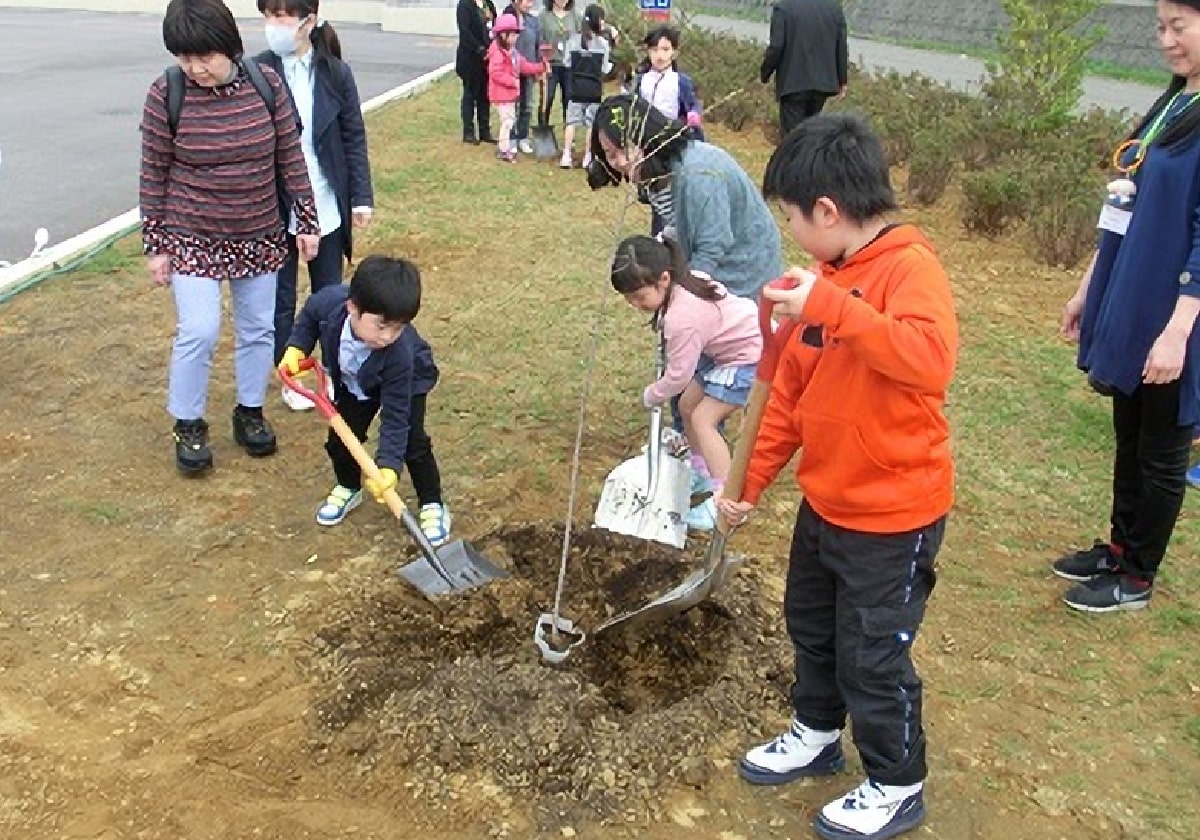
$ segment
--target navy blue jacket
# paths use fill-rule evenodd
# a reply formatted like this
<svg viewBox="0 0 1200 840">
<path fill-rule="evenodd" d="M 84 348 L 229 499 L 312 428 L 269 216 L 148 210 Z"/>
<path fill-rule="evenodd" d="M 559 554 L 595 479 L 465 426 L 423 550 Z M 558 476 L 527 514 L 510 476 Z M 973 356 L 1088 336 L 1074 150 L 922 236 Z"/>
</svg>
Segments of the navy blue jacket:
<svg viewBox="0 0 1200 840">
<path fill-rule="evenodd" d="M 351 259 L 353 229 L 351 208 L 359 206 L 374 206 L 367 141 L 360 100 L 352 70 L 342 61 L 331 56 L 327 62 L 314 57 L 313 142 L 321 170 L 335 192 L 341 217 L 346 260 Z M 265 51 L 256 57 L 256 62 L 273 68 L 287 86 L 282 59 L 273 52 Z"/>
<path fill-rule="evenodd" d="M 1151 145 L 1135 177 L 1138 187 L 1131 220 L 1125 235 L 1102 231 L 1082 317 L 1078 365 L 1100 382 L 1131 396 L 1139 385 L 1150 349 L 1167 324 L 1181 295 L 1200 296 L 1200 136 L 1185 142 L 1182 148 L 1166 148 L 1156 143 Z M 1185 427 L 1200 424 L 1200 329 L 1193 329 L 1188 342 L 1182 375 L 1178 424 Z"/>
<path fill-rule="evenodd" d="M 358 384 L 367 397 L 380 403 L 380 438 L 376 459 L 379 466 L 399 471 L 403 468 L 409 432 L 410 405 L 412 397 L 428 393 L 436 384 L 438 372 L 430 347 L 410 323 L 396 342 L 383 349 L 373 350 L 359 371 Z M 310 355 L 319 342 L 323 364 L 337 387 L 342 385 L 339 354 L 341 336 L 348 314 L 345 304 L 350 293 L 347 285 L 325 287 L 307 300 L 295 324 L 288 343 Z"/>
</svg>

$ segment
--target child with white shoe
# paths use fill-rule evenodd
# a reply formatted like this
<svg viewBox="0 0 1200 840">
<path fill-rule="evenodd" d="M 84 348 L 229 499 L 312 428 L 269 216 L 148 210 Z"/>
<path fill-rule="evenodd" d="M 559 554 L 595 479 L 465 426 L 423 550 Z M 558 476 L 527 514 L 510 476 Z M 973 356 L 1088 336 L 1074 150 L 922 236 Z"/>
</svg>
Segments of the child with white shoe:
<svg viewBox="0 0 1200 840">
<path fill-rule="evenodd" d="M 421 285 L 418 268 L 407 260 L 375 255 L 362 260 L 348 286 L 330 286 L 309 297 L 292 331 L 280 367 L 294 376 L 318 343 L 334 390 L 334 403 L 345 422 L 360 440 L 366 441 L 368 427 L 378 414 L 380 418 L 377 463 L 384 480 L 381 485 L 367 478 L 366 489 L 380 502 L 385 491 L 396 486 L 398 472 L 406 466 L 420 503 L 419 520 L 423 532 L 435 547 L 448 541 L 452 519 L 441 495 L 440 473 L 425 426 L 427 396 L 437 382 L 438 372 L 429 346 L 411 324 L 420 309 Z M 364 483 L 360 467 L 332 429 L 326 444 L 337 482 L 315 514 L 318 525 L 337 526 L 361 502 Z"/>
<path fill-rule="evenodd" d="M 603 33 L 605 29 L 604 10 L 599 5 L 591 4 L 586 8 L 578 34 L 571 37 L 564 50 L 564 64 L 568 72 L 567 103 L 562 154 L 559 167 L 569 169 L 573 167 L 573 145 L 577 126 L 583 125 L 585 129 L 584 155 L 581 166 L 586 170 L 591 162 L 590 154 L 592 126 L 603 95 L 603 79 L 611 70 L 610 45 Z"/>
<path fill-rule="evenodd" d="M 678 396 L 680 413 L 691 452 L 691 469 L 700 476 L 711 493 L 721 490 L 731 466 L 730 450 L 719 428 L 724 419 L 747 402 L 762 349 L 756 302 L 730 294 L 721 283 L 690 269 L 680 247 L 668 238 L 630 236 L 620 243 L 614 256 L 611 271 L 611 284 L 633 307 L 652 315 L 652 326 L 662 331 L 666 361 L 662 377 L 644 389 L 643 403 L 648 407 L 665 403 Z M 710 531 L 715 523 L 716 509 L 711 497 L 690 510 L 686 523 L 693 528 Z"/>
<path fill-rule="evenodd" d="M 867 778 L 858 788 L 826 805 L 814 821 L 815 832 L 828 840 L 884 840 L 916 827 L 925 816 L 926 739 L 922 724 L 922 685 L 909 654 L 935 580 L 934 564 L 953 499 L 953 468 L 944 405 L 957 354 L 958 328 L 948 279 L 928 241 L 911 225 L 891 224 L 884 215 L 897 208 L 881 144 L 862 120 L 842 114 L 809 118 L 781 141 L 766 167 L 763 195 L 778 199 L 796 242 L 820 263 L 816 271 L 790 270 L 798 284 L 794 290 L 763 289 L 778 318 L 791 317 L 801 324 L 784 346 L 751 460 L 741 502 L 718 498 L 720 512 L 732 525 L 742 522 L 762 493 L 801 448 L 797 478 L 804 495 L 793 532 L 784 599 L 785 622 L 795 650 L 795 681 L 791 689 L 792 722 L 788 733 L 749 751 L 740 763 L 740 775 L 751 783 L 769 785 L 834 773 L 845 767 L 840 738 L 848 714 Z"/>
</svg>

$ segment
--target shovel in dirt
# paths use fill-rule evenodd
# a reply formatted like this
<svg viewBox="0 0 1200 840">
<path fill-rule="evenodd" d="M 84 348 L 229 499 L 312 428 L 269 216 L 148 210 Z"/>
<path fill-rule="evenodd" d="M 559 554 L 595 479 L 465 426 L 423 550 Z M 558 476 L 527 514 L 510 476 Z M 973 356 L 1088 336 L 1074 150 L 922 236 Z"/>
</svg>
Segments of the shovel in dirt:
<svg viewBox="0 0 1200 840">
<path fill-rule="evenodd" d="M 690 506 L 690 471 L 687 464 L 669 452 L 662 442 L 662 407 L 656 406 L 650 411 L 650 428 L 648 444 L 643 454 L 625 461 L 616 467 L 607 477 L 594 514 L 594 526 L 619 534 L 660 542 L 679 548 L 684 548 L 687 534 L 686 516 Z M 656 363 L 656 377 L 661 377 L 664 367 L 663 349 L 661 338 Z"/>
<path fill-rule="evenodd" d="M 419 548 L 421 558 L 400 568 L 397 573 L 427 597 L 468 590 L 495 580 L 509 577 L 509 573 L 490 562 L 468 543 L 458 540 L 435 549 L 421 530 L 417 520 L 404 504 L 393 488 L 384 493 L 384 502 Z M 341 416 L 327 394 L 327 377 L 322 367 L 310 358 L 301 363 L 301 370 L 313 370 L 317 379 L 317 389 L 311 391 L 298 384 L 296 379 L 284 371 L 278 371 L 284 384 L 311 400 L 353 457 L 366 477 L 378 482 L 382 481 L 378 467 Z"/>
<path fill-rule="evenodd" d="M 544 112 L 545 89 L 546 85 L 545 78 L 538 78 L 538 90 L 537 123 L 532 132 L 532 143 L 536 159 L 553 159 L 559 157 L 560 151 L 553 127 L 548 123 L 548 114 Z M 551 49 L 549 44 L 545 44 L 542 53 L 543 59 L 547 59 Z"/>
<path fill-rule="evenodd" d="M 726 555 L 726 543 L 733 530 L 722 515 L 718 517 L 702 566 L 676 587 L 639 608 L 614 617 L 595 629 L 592 636 L 617 627 L 632 628 L 654 620 L 661 620 L 692 608 L 719 590 L 726 580 L 734 560 Z M 784 321 L 773 331 L 771 320 L 772 301 L 760 297 L 759 306 L 759 323 L 763 338 L 763 351 L 747 403 L 742 427 L 732 458 L 731 468 L 722 493 L 723 497 L 741 500 L 747 468 L 769 396 L 780 353 L 796 328 L 796 322 Z M 786 277 L 771 283 L 774 288 L 793 288 L 796 281 Z"/>
</svg>

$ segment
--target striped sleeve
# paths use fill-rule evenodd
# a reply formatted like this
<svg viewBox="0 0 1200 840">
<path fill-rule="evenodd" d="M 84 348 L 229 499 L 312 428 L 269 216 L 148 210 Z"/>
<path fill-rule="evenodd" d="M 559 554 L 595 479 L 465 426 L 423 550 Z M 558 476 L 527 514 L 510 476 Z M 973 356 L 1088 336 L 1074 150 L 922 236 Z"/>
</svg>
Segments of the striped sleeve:
<svg viewBox="0 0 1200 840">
<path fill-rule="evenodd" d="M 168 124 L 165 96 L 166 86 L 164 75 L 151 85 L 145 101 L 140 129 L 142 141 L 140 164 L 139 195 L 140 210 L 143 223 L 143 251 L 148 254 L 163 253 L 162 224 L 166 213 L 167 191 L 170 169 L 174 154 L 174 144 Z"/>
</svg>

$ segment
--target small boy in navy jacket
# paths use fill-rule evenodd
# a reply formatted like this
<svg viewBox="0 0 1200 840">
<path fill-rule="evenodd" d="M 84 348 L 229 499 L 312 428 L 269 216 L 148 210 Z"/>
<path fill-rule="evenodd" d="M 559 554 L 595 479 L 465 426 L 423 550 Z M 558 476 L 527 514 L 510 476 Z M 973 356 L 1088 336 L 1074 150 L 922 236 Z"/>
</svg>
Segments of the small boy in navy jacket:
<svg viewBox="0 0 1200 840">
<path fill-rule="evenodd" d="M 399 470 L 407 467 L 420 504 L 420 526 L 433 545 L 441 545 L 449 539 L 451 516 L 441 497 L 440 474 L 424 424 L 427 396 L 439 377 L 430 348 L 410 323 L 420 309 L 421 285 L 418 268 L 407 260 L 376 255 L 362 260 L 348 286 L 328 286 L 308 299 L 293 329 L 279 367 L 296 376 L 302 361 L 320 344 L 322 361 L 334 386 L 334 403 L 345 421 L 357 437 L 365 442 L 370 424 L 378 414 L 381 419 L 376 460 L 384 480 L 379 486 L 368 478 L 367 490 L 380 502 L 385 491 L 395 487 Z M 338 525 L 361 501 L 364 481 L 357 463 L 332 429 L 326 444 L 337 482 L 315 514 L 319 525 Z"/>
</svg>

